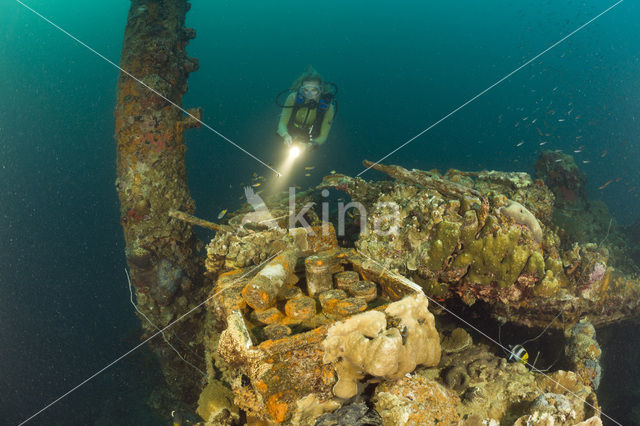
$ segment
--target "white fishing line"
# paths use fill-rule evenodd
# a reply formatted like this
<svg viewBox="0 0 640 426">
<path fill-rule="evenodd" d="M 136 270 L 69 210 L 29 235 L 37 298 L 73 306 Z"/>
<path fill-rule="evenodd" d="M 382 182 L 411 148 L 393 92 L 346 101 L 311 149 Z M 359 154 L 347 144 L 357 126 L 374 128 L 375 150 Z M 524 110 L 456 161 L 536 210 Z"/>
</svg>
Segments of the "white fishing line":
<svg viewBox="0 0 640 426">
<path fill-rule="evenodd" d="M 205 377 L 208 375 L 196 366 L 184 358 L 180 352 L 173 346 L 167 338 L 163 331 L 144 314 L 138 307 L 135 303 L 133 299 L 133 293 L 132 286 L 129 273 L 125 267 L 125 273 L 127 277 L 130 295 L 130 301 L 136 311 L 148 321 L 156 330 L 161 331 L 164 340 L 183 361 L 197 370 Z"/>
</svg>

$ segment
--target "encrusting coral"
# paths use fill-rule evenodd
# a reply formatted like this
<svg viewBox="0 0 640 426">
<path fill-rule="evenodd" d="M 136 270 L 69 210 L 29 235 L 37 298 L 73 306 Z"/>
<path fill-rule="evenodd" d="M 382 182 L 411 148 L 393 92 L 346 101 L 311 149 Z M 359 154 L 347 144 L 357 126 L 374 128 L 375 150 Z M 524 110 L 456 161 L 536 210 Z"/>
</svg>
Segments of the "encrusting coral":
<svg viewBox="0 0 640 426">
<path fill-rule="evenodd" d="M 389 305 L 384 311 L 369 311 L 330 326 L 323 344 L 325 352 L 323 359 L 325 363 L 335 362 L 338 375 L 338 381 L 333 389 L 335 395 L 342 398 L 349 398 L 357 394 L 359 381 L 367 374 L 384 379 L 397 379 L 414 370 L 417 365 L 436 365 L 440 358 L 440 350 L 439 337 L 435 327 L 433 315 L 428 311 L 428 299 L 422 294 L 416 294 Z M 395 326 L 388 328 L 386 316 L 390 316 L 390 322 Z"/>
</svg>

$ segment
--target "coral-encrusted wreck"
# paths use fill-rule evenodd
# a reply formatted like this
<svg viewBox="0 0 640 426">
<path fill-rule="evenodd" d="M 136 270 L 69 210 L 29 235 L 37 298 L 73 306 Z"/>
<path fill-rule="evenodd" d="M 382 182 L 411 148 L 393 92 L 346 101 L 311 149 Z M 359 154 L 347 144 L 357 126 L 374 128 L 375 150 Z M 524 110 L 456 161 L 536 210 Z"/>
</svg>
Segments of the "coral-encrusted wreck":
<svg viewBox="0 0 640 426">
<path fill-rule="evenodd" d="M 132 0 L 125 35 L 116 109 L 117 181 L 127 260 L 139 310 L 147 335 L 171 324 L 154 346 L 174 399 L 179 399 L 185 412 L 197 402 L 197 412 L 204 424 L 297 424 L 314 425 L 357 424 L 437 424 L 598 425 L 601 415 L 595 393 L 601 378 L 601 348 L 596 339 L 596 327 L 639 317 L 640 284 L 631 251 L 602 204 L 586 199 L 585 179 L 569 155 L 544 151 L 536 164 L 537 180 L 524 173 L 449 171 L 445 174 L 365 162 L 366 166 L 386 174 L 392 180 L 372 181 L 335 174 L 296 199 L 296 209 L 329 189 L 346 192 L 363 209 L 335 228 L 331 220 L 310 209 L 303 217 L 310 227 L 289 228 L 290 200 L 268 201 L 269 221 L 246 209 L 232 214 L 226 224 L 216 224 L 190 216 L 196 208 L 186 185 L 184 130 L 200 125 L 200 110 L 189 110 L 187 116 L 179 109 L 189 73 L 197 70 L 197 60 L 187 57 L 185 47 L 196 32 L 183 26 L 189 4 L 184 0 Z M 536 341 L 549 330 L 558 330 L 562 360 L 547 363 L 547 374 L 519 348 L 509 349 L 460 316 L 462 311 L 504 324 L 533 328 Z M 217 232 L 202 260 L 191 225 L 210 227 Z M 168 415 L 171 408 L 156 397 L 158 407 Z"/>
<path fill-rule="evenodd" d="M 591 418 L 589 425 L 598 423 L 600 414 L 595 392 L 600 379 L 600 351 L 593 326 L 633 318 L 640 302 L 640 281 L 627 270 L 611 266 L 607 245 L 580 241 L 562 242 L 553 223 L 554 196 L 542 180 L 533 181 L 527 174 L 494 172 L 469 173 L 452 170 L 444 174 L 366 163 L 394 179 L 372 182 L 337 174 L 326 177 L 317 189 L 334 188 L 346 192 L 365 207 L 368 226 L 355 237 L 355 247 L 339 247 L 332 223 L 322 222 L 312 210 L 305 217 L 313 227 L 287 229 L 285 218 L 275 226 L 241 227 L 246 211 L 238 212 L 207 246 L 207 277 L 217 280 L 209 295 L 206 346 L 211 380 L 220 380 L 230 385 L 233 404 L 215 409 L 205 421 L 234 423 L 238 407 L 252 423 L 331 424 L 333 411 L 385 424 L 476 424 L 488 420 L 527 424 L 576 424 Z M 440 315 L 447 306 L 455 306 L 459 300 L 472 309 L 479 300 L 499 321 L 537 328 L 559 328 L 567 333 L 562 365 L 573 370 L 545 374 L 533 364 L 508 362 L 501 350 L 483 343 L 473 344 L 468 323 L 450 333 L 445 317 L 438 334 L 432 311 Z M 267 203 L 275 218 L 289 209 L 285 202 Z M 612 231 L 613 251 L 625 251 Z M 301 206 L 311 195 L 296 200 Z"/>
</svg>

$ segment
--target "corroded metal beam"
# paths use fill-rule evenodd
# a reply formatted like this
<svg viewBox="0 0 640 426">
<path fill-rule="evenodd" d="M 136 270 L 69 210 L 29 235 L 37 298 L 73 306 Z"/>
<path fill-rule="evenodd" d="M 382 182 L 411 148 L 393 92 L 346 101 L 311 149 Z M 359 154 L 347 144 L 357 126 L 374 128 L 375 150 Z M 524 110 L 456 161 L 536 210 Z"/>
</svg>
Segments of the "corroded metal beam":
<svg viewBox="0 0 640 426">
<path fill-rule="evenodd" d="M 190 110 L 188 115 L 181 110 L 182 97 L 188 89 L 187 80 L 189 73 L 198 69 L 198 60 L 187 56 L 185 49 L 190 39 L 195 38 L 195 30 L 184 27 L 186 12 L 191 8 L 187 0 L 132 0 L 125 31 L 121 60 L 121 69 L 117 91 L 115 138 L 117 143 L 117 176 L 116 185 L 121 205 L 121 223 L 124 231 L 127 262 L 131 272 L 131 282 L 135 288 L 138 308 L 153 324 L 142 318 L 143 327 L 150 335 L 204 300 L 202 292 L 203 262 L 195 255 L 198 243 L 190 224 L 170 217 L 169 211 L 176 210 L 193 213 L 196 208 L 188 189 L 186 179 L 184 129 L 199 126 L 200 110 Z M 196 397 L 201 374 L 181 358 L 186 358 L 192 365 L 202 365 L 201 350 L 202 319 L 195 313 L 168 329 L 165 335 L 180 356 L 160 338 L 155 339 L 154 349 L 172 391 L 188 401 Z"/>
</svg>

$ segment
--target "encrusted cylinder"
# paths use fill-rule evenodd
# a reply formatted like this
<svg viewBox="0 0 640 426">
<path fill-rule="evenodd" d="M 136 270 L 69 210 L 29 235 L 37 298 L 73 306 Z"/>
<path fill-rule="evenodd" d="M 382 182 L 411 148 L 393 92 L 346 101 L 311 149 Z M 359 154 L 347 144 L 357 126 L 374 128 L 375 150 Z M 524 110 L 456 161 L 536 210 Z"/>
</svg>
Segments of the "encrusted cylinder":
<svg viewBox="0 0 640 426">
<path fill-rule="evenodd" d="M 302 290 L 298 287 L 296 286 L 286 286 L 281 290 L 280 294 L 280 298 L 287 300 L 289 300 L 297 298 L 303 296 Z"/>
<path fill-rule="evenodd" d="M 352 315 L 366 310 L 367 304 L 365 300 L 361 298 L 354 298 L 348 298 L 338 301 L 335 306 L 333 313 L 338 315 L 345 316 Z"/>
<path fill-rule="evenodd" d="M 320 254 L 307 257 L 305 260 L 305 265 L 308 296 L 314 297 L 318 294 L 324 291 L 331 290 L 333 286 L 332 270 L 335 262 L 332 256 Z"/>
<path fill-rule="evenodd" d="M 337 289 L 326 291 L 319 295 L 319 301 L 323 310 L 327 313 L 331 313 L 334 311 L 335 307 L 338 302 L 347 298 L 346 294 L 343 290 Z"/>
<path fill-rule="evenodd" d="M 344 271 L 338 273 L 334 275 L 334 279 L 336 288 L 348 291 L 348 289 L 360 280 L 360 277 L 357 271 Z"/>
<path fill-rule="evenodd" d="M 281 324 L 270 324 L 263 329 L 265 335 L 268 339 L 272 339 L 274 340 L 283 338 L 291 335 L 292 331 L 288 326 Z"/>
<path fill-rule="evenodd" d="M 294 272 L 297 256 L 292 250 L 281 254 L 273 259 L 253 278 L 247 284 L 242 291 L 242 295 L 247 304 L 255 310 L 265 310 L 275 305 L 277 296 L 283 286 L 296 280 Z"/>
<path fill-rule="evenodd" d="M 377 296 L 377 286 L 374 282 L 370 281 L 358 281 L 351 284 L 346 288 L 347 293 L 352 296 L 361 298 L 368 302 L 374 300 Z"/>
<path fill-rule="evenodd" d="M 316 313 L 316 300 L 308 296 L 304 296 L 299 298 L 290 300 L 286 303 L 285 307 L 285 311 L 287 316 L 295 320 L 306 320 L 312 318 Z"/>
<path fill-rule="evenodd" d="M 253 311 L 252 317 L 257 321 L 264 324 L 271 324 L 279 322 L 285 317 L 276 307 L 272 307 L 262 311 Z"/>
</svg>

